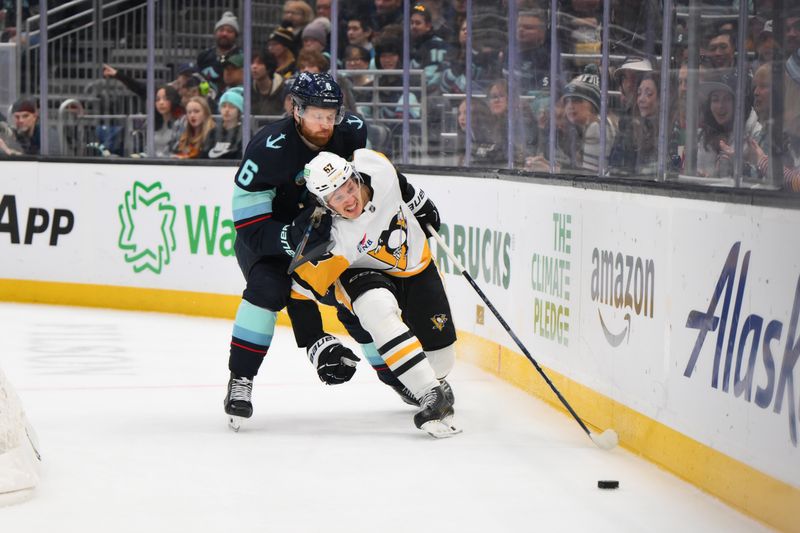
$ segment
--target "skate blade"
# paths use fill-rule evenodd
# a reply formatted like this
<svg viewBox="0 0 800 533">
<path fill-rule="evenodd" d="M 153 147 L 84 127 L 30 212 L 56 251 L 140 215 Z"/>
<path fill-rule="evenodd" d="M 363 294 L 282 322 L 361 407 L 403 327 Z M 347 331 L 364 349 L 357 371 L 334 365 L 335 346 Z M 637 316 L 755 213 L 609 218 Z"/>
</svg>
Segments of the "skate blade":
<svg viewBox="0 0 800 533">
<path fill-rule="evenodd" d="M 238 416 L 229 415 L 228 420 L 228 424 L 229 428 L 235 432 L 239 432 L 243 418 Z"/>
<path fill-rule="evenodd" d="M 434 420 L 426 422 L 421 425 L 420 429 L 426 432 L 431 436 L 435 438 L 448 438 L 462 433 L 462 429 L 456 427 L 451 424 L 452 417 L 447 417 L 441 420 Z"/>
</svg>

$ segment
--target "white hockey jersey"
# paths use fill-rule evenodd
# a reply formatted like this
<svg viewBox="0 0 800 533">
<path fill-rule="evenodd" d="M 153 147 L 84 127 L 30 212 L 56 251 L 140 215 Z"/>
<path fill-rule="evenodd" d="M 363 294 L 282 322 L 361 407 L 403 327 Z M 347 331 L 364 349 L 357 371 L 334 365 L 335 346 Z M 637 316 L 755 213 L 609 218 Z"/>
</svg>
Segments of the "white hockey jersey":
<svg viewBox="0 0 800 533">
<path fill-rule="evenodd" d="M 373 194 L 371 200 L 367 202 L 361 215 L 355 219 L 334 217 L 331 232 L 333 249 L 319 260 L 306 263 L 295 269 L 295 276 L 301 280 L 302 285 L 295 280 L 293 289 L 303 295 L 312 296 L 301 286 L 306 285 L 322 296 L 347 268 L 362 268 L 380 271 L 392 276 L 407 277 L 419 273 L 427 267 L 431 260 L 431 252 L 425 235 L 414 214 L 426 201 L 425 192 L 415 188 L 398 174 L 391 162 L 381 153 L 367 149 L 358 149 L 354 153 L 352 165 L 372 188 Z"/>
</svg>

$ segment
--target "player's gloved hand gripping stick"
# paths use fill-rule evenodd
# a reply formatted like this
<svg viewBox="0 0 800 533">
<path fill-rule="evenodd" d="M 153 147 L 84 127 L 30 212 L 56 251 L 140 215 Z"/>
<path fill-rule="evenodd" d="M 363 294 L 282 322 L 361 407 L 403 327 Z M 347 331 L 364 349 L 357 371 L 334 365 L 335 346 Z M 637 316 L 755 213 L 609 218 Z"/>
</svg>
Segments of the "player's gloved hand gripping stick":
<svg viewBox="0 0 800 533">
<path fill-rule="evenodd" d="M 327 214 L 325 208 L 321 207 L 316 207 L 311 211 L 306 228 L 303 232 L 301 240 L 294 251 L 294 255 L 287 270 L 287 274 L 291 274 L 296 268 L 310 260 L 320 257 L 329 251 L 333 243 L 328 240 L 330 229 L 330 220 L 327 220 L 326 228 L 321 229 L 320 231 L 324 237 L 324 242 L 314 242 L 312 248 L 305 254 L 305 248 L 308 243 L 311 236 L 315 229 L 319 229 L 321 225 L 325 225 L 323 219 Z M 299 220 L 299 218 L 292 223 L 293 229 Z"/>
<path fill-rule="evenodd" d="M 520 340 L 466 270 L 452 251 L 437 232 L 430 224 L 426 224 L 428 231 L 441 248 L 486 304 L 529 361 L 533 364 L 535 368 L 568 411 L 584 431 L 598 447 L 607 450 L 614 448 L 618 442 L 618 434 L 612 429 L 607 429 L 599 434 L 590 431 L 571 406 L 558 390 L 540 366 Z"/>
</svg>

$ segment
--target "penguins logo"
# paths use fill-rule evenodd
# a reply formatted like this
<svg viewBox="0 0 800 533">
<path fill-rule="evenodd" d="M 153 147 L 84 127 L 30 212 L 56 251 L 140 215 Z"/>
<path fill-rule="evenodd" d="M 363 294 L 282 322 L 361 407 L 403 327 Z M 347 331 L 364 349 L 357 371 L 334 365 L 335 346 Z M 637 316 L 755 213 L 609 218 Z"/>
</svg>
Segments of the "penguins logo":
<svg viewBox="0 0 800 533">
<path fill-rule="evenodd" d="M 436 329 L 441 332 L 443 330 L 448 319 L 445 314 L 437 314 L 430 318 L 433 323 L 433 328 L 431 329 Z"/>
<path fill-rule="evenodd" d="M 407 236 L 407 222 L 404 217 L 402 211 L 399 211 L 392 220 L 388 229 L 382 232 L 378 240 L 377 246 L 367 254 L 391 267 L 401 270 L 406 270 L 408 259 L 407 255 L 408 249 Z"/>
</svg>

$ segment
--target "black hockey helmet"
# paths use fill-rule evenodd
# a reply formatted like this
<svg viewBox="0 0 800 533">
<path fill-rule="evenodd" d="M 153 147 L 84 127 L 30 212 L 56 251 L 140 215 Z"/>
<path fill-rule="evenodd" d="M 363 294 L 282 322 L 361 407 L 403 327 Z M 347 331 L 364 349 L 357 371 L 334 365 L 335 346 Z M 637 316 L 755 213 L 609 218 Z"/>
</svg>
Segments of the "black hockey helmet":
<svg viewBox="0 0 800 533">
<path fill-rule="evenodd" d="M 343 120 L 344 110 L 342 103 L 343 99 L 341 88 L 329 73 L 312 73 L 304 72 L 299 74 L 291 88 L 291 95 L 294 106 L 298 107 L 301 118 L 306 106 L 311 106 L 323 108 L 332 108 L 337 110 L 335 123 L 338 124 Z"/>
</svg>

